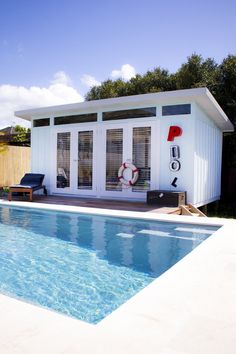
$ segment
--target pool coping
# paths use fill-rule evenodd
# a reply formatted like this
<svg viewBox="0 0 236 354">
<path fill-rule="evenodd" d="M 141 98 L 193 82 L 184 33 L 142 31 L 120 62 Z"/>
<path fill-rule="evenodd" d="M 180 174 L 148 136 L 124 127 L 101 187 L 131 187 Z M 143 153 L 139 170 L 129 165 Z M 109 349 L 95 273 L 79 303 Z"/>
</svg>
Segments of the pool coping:
<svg viewBox="0 0 236 354">
<path fill-rule="evenodd" d="M 4 319 L 1 324 L 0 339 L 1 353 L 35 353 L 55 354 L 92 353 L 111 353 L 111 347 L 113 353 L 158 353 L 163 354 L 228 353 L 235 353 L 236 347 L 235 331 L 236 327 L 236 311 L 235 307 L 236 287 L 233 280 L 236 267 L 236 219 L 202 218 L 185 216 L 114 210 L 37 203 L 0 201 L 0 206 L 6 206 L 85 213 L 163 221 L 171 221 L 192 224 L 210 225 L 222 227 L 184 258 L 166 272 L 96 325 L 92 325 L 0 294 L 0 302 L 1 314 Z"/>
<path fill-rule="evenodd" d="M 139 211 L 135 211 L 119 210 L 89 207 L 74 206 L 66 205 L 60 205 L 32 202 L 7 201 L 0 198 L 0 206 L 8 206 L 24 208 L 28 208 L 45 210 L 65 212 L 80 213 L 98 215 L 105 216 L 109 216 L 129 218 L 141 218 L 147 220 L 156 220 L 172 222 L 173 220 L 173 215 L 174 215 L 174 222 L 179 222 L 183 223 L 196 224 L 200 223 L 205 225 L 220 226 L 228 222 L 233 219 L 225 219 L 210 217 L 212 218 L 201 218 L 193 216 L 178 215 L 176 214 L 166 214 L 156 213 L 151 211 L 145 212 Z"/>
</svg>

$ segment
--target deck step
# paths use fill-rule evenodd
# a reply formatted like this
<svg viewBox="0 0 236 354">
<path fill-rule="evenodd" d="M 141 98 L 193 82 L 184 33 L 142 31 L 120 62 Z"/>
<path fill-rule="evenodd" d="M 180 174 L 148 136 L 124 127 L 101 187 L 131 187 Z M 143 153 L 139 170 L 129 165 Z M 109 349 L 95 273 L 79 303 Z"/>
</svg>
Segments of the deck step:
<svg viewBox="0 0 236 354">
<path fill-rule="evenodd" d="M 180 206 L 181 210 L 181 215 L 191 216 L 200 217 L 206 217 L 206 215 L 199 210 L 199 209 L 194 206 L 190 204 L 186 205 L 182 205 Z"/>
</svg>

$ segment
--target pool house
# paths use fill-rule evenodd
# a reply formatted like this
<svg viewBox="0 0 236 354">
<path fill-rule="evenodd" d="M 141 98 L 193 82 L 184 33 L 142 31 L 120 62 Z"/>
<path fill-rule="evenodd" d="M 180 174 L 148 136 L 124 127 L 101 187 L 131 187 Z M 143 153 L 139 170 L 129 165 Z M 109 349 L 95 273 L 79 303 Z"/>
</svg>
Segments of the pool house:
<svg viewBox="0 0 236 354">
<path fill-rule="evenodd" d="M 16 116 L 32 122 L 32 135 L 31 172 L 45 174 L 45 183 L 49 194 L 130 200 L 146 200 L 147 191 L 154 190 L 177 191 L 185 191 L 187 195 L 187 202 L 198 207 L 219 199 L 221 186 L 222 133 L 233 131 L 233 126 L 226 115 L 207 88 L 191 89 L 147 94 L 107 99 L 32 109 L 15 112 Z"/>
</svg>

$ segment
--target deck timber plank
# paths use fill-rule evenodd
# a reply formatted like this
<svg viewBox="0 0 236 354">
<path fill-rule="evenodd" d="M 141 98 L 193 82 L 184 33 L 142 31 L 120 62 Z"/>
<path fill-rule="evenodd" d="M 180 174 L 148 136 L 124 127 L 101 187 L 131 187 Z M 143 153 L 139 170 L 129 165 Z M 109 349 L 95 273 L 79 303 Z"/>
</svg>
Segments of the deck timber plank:
<svg viewBox="0 0 236 354">
<path fill-rule="evenodd" d="M 33 202 L 51 204 L 66 205 L 86 207 L 93 208 L 97 208 L 118 210 L 135 211 L 170 214 L 180 214 L 180 207 L 160 207 L 158 208 L 154 205 L 149 205 L 144 202 L 130 201 L 126 201 L 107 199 L 88 198 L 82 197 L 61 196 L 55 195 L 43 196 L 45 195 L 34 195 Z M 23 202 L 29 200 L 24 197 L 14 197 L 14 200 L 22 201 Z"/>
</svg>

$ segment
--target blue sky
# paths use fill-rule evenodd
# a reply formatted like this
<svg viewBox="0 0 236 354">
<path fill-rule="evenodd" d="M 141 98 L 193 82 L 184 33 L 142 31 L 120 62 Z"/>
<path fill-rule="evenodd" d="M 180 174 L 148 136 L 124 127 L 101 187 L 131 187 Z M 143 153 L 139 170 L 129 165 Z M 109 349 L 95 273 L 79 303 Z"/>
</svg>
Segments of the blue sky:
<svg viewBox="0 0 236 354">
<path fill-rule="evenodd" d="M 36 106 L 56 104 L 79 101 L 89 89 L 89 85 L 103 81 L 108 78 L 122 77 L 128 79 L 137 73 L 144 73 L 149 69 L 159 66 L 173 72 L 194 52 L 201 54 L 204 58 L 211 57 L 219 62 L 230 53 L 235 55 L 236 21 L 236 1 L 227 0 L 169 1 L 148 0 L 144 1 L 124 0 L 113 1 L 39 0 L 10 0 L 0 2 L 0 117 L 2 121 L 13 118 L 13 110 Z"/>
</svg>

